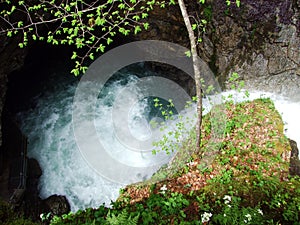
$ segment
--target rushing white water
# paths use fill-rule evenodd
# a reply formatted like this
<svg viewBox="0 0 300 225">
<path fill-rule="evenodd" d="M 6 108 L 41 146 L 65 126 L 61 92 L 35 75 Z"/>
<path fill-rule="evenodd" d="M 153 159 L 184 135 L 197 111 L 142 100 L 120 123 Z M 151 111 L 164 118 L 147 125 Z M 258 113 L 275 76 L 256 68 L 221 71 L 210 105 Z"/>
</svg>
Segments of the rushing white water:
<svg viewBox="0 0 300 225">
<path fill-rule="evenodd" d="M 42 198 L 46 198 L 54 194 L 65 195 L 68 199 L 70 203 L 72 211 L 89 207 L 96 207 L 104 203 L 108 206 L 112 200 L 116 200 L 119 194 L 119 190 L 123 185 L 107 180 L 94 171 L 83 158 L 76 143 L 72 126 L 72 108 L 74 94 L 78 83 L 73 81 L 54 81 L 47 84 L 49 89 L 34 99 L 36 106 L 30 109 L 26 112 L 22 112 L 17 115 L 19 121 L 21 121 L 21 128 L 28 139 L 28 156 L 37 159 L 43 171 L 39 185 L 40 194 Z M 138 78 L 134 75 L 126 74 L 126 78 L 122 78 L 113 82 L 106 88 L 103 91 L 98 99 L 94 117 L 95 117 L 95 127 L 100 137 L 102 137 L 102 143 L 114 159 L 117 158 L 119 162 L 135 167 L 146 167 L 157 162 L 161 164 L 167 163 L 170 157 L 163 152 L 161 152 L 154 156 L 150 152 L 146 158 L 139 152 L 129 151 L 120 144 L 114 135 L 112 119 L 112 113 L 115 95 L 125 86 L 131 88 L 133 96 L 139 95 L 139 89 L 134 86 Z M 154 112 L 149 106 L 147 99 L 137 102 L 132 106 L 128 118 L 129 128 L 132 135 L 138 139 L 144 140 L 148 138 L 153 130 L 149 128 L 147 121 L 149 114 Z M 141 174 L 140 180 L 150 177 L 152 174 Z M 128 102 L 125 101 L 117 107 L 125 107 Z M 82 114 L 82 120 L 91 115 Z M 153 118 L 157 118 L 157 115 L 152 115 Z"/>
<path fill-rule="evenodd" d="M 72 211 L 89 207 L 96 207 L 104 203 L 107 205 L 118 197 L 119 191 L 122 185 L 106 180 L 100 176 L 92 169 L 87 164 L 80 153 L 77 147 L 72 128 L 72 108 L 73 98 L 77 83 L 75 82 L 61 82 L 57 81 L 49 86 L 49 90 L 44 92 L 42 95 L 35 99 L 37 105 L 32 109 L 18 114 L 18 118 L 21 122 L 23 132 L 28 136 L 29 143 L 28 148 L 28 156 L 35 158 L 39 161 L 43 171 L 39 186 L 41 198 L 45 198 L 53 194 L 65 195 L 70 202 Z M 112 124 L 109 118 L 111 113 L 114 95 L 119 90 L 125 85 L 132 85 L 132 90 L 138 94 L 138 90 L 134 90 L 134 85 L 137 78 L 134 76 L 129 76 L 125 82 L 115 82 L 105 93 L 99 100 L 97 104 L 97 110 L 98 114 L 95 120 L 95 127 L 100 132 L 102 137 L 105 136 L 105 144 L 116 151 L 111 153 L 116 155 L 126 163 L 133 164 L 137 166 L 143 165 L 147 165 L 147 161 L 143 162 L 141 158 L 119 157 L 122 152 L 112 133 Z M 286 125 L 286 135 L 298 142 L 298 147 L 300 142 L 300 132 L 298 132 L 300 125 L 299 115 L 300 111 L 300 99 L 288 99 L 271 93 L 267 93 L 256 91 L 251 91 L 250 99 L 262 97 L 270 97 L 275 103 L 277 110 L 281 113 Z M 151 134 L 151 130 L 145 124 L 145 114 L 149 113 L 149 107 L 146 101 L 140 101 L 132 109 L 129 116 L 130 123 L 129 124 L 132 135 L 142 140 L 146 139 Z M 241 94 L 234 92 L 227 92 L 223 95 L 234 94 L 236 100 L 239 101 L 244 99 Z"/>
</svg>

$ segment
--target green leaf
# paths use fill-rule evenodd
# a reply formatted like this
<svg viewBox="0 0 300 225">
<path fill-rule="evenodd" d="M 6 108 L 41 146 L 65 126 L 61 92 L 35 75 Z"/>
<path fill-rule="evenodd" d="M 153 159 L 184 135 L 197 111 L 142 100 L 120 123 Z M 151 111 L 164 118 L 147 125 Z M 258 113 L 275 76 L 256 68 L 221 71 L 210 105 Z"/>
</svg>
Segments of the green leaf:
<svg viewBox="0 0 300 225">
<path fill-rule="evenodd" d="M 120 26 L 119 31 L 120 33 L 126 36 L 129 34 L 130 30 L 126 30 L 125 28 L 121 27 Z"/>
<path fill-rule="evenodd" d="M 142 18 L 144 19 L 148 17 L 148 13 L 142 13 Z"/>
<path fill-rule="evenodd" d="M 187 57 L 191 57 L 191 51 L 186 51 L 185 54 Z"/>
<path fill-rule="evenodd" d="M 83 43 L 84 39 L 80 38 L 76 38 L 76 46 L 77 48 L 81 48 L 85 45 Z"/>
<path fill-rule="evenodd" d="M 50 43 L 51 43 L 53 39 L 53 36 L 51 34 L 49 37 L 48 35 L 47 42 Z"/>
<path fill-rule="evenodd" d="M 240 0 L 236 0 L 236 3 L 237 7 L 240 7 Z"/>
<path fill-rule="evenodd" d="M 100 44 L 100 45 L 96 50 L 97 53 L 99 50 L 103 53 L 105 50 L 105 46 L 102 44 Z"/>
<path fill-rule="evenodd" d="M 135 26 L 134 34 L 136 35 L 137 33 L 141 31 L 141 27 L 139 26 Z"/>
<path fill-rule="evenodd" d="M 19 43 L 18 45 L 21 49 L 22 47 L 23 49 L 24 45 L 23 43 Z"/>
<path fill-rule="evenodd" d="M 73 52 L 73 54 L 71 58 L 72 59 L 76 59 L 77 57 L 77 53 L 75 52 Z"/>
<path fill-rule="evenodd" d="M 13 5 L 11 9 L 10 13 L 14 13 L 13 12 L 16 8 L 17 7 Z"/>
<path fill-rule="evenodd" d="M 71 72 L 72 73 L 76 76 L 78 76 L 80 73 L 78 68 L 74 69 L 72 69 Z"/>
<path fill-rule="evenodd" d="M 140 16 L 136 15 L 132 17 L 134 18 L 133 19 L 137 21 L 140 20 Z"/>
<path fill-rule="evenodd" d="M 144 23 L 143 25 L 145 30 L 148 30 L 149 26 L 149 23 Z"/>
<path fill-rule="evenodd" d="M 90 52 L 89 57 L 91 60 L 94 60 L 94 56 L 92 52 L 91 54 Z"/>
<path fill-rule="evenodd" d="M 12 37 L 12 31 L 8 31 L 7 34 L 8 37 Z"/>
<path fill-rule="evenodd" d="M 17 24 L 18 29 L 19 28 L 23 26 L 23 21 L 19 21 Z"/>
<path fill-rule="evenodd" d="M 71 9 L 69 5 L 67 4 L 66 3 L 65 9 L 68 13 Z"/>
<path fill-rule="evenodd" d="M 197 24 L 192 24 L 192 30 L 196 30 L 198 26 Z"/>
<path fill-rule="evenodd" d="M 124 3 L 120 3 L 118 6 L 118 8 L 123 9 L 125 9 L 125 4 Z"/>
<path fill-rule="evenodd" d="M 199 0 L 200 3 L 204 4 L 205 2 L 205 0 Z"/>
<path fill-rule="evenodd" d="M 82 73 L 85 73 L 88 67 L 84 66 L 80 66 L 80 71 L 82 71 Z"/>
<path fill-rule="evenodd" d="M 108 37 L 107 40 L 107 45 L 108 45 L 114 41 L 112 39 Z"/>
<path fill-rule="evenodd" d="M 206 23 L 207 25 L 207 22 L 204 18 L 203 20 L 202 18 L 201 23 L 205 25 Z"/>
<path fill-rule="evenodd" d="M 74 27 L 76 28 L 73 30 L 73 35 L 76 36 L 78 35 L 79 28 L 78 27 Z"/>
<path fill-rule="evenodd" d="M 34 34 L 33 33 L 32 38 L 33 40 L 37 40 L 37 36 Z"/>
<path fill-rule="evenodd" d="M 106 21 L 105 18 L 103 18 L 97 17 L 95 21 L 95 24 L 99 26 L 100 26 L 104 25 Z"/>
<path fill-rule="evenodd" d="M 60 17 L 61 14 L 63 14 L 59 11 L 55 12 L 54 16 L 56 17 Z"/>
</svg>

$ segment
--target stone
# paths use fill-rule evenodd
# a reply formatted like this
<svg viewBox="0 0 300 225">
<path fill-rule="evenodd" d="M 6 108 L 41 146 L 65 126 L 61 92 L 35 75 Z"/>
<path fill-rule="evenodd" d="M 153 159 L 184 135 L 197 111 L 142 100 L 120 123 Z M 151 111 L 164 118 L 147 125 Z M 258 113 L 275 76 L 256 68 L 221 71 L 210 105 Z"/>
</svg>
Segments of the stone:
<svg viewBox="0 0 300 225">
<path fill-rule="evenodd" d="M 52 215 L 56 215 L 60 216 L 64 214 L 66 214 L 70 212 L 70 206 L 68 201 L 66 197 L 65 196 L 57 195 L 53 195 L 43 200 L 44 209 L 45 213 L 46 213 L 50 212 Z"/>
<path fill-rule="evenodd" d="M 272 47 L 271 45 L 272 53 L 268 59 L 268 66 L 269 74 L 272 75 L 276 75 L 286 71 L 292 70 L 297 68 L 297 66 L 292 60 L 287 57 L 287 47 L 282 47 L 279 45 L 273 45 Z"/>
<path fill-rule="evenodd" d="M 287 54 L 290 60 L 291 60 L 296 64 L 297 64 L 299 69 L 300 65 L 300 38 L 296 38 L 294 39 L 289 43 L 288 50 Z"/>
<path fill-rule="evenodd" d="M 292 149 L 291 152 L 290 163 L 289 172 L 291 176 L 296 176 L 294 175 L 300 176 L 300 168 L 299 151 L 296 142 L 290 139 L 289 138 L 290 145 Z"/>
<path fill-rule="evenodd" d="M 7 37 L 0 36 L 0 41 L 0 114 L 2 117 L 2 111 L 4 107 L 7 88 L 8 76 L 11 72 L 18 69 L 23 65 L 26 53 L 27 53 L 27 49 L 20 49 L 18 46 L 19 40 L 19 36 L 14 39 L 7 39 Z M 0 122 L 0 147 L 2 144 L 2 138 L 1 119 Z"/>
</svg>

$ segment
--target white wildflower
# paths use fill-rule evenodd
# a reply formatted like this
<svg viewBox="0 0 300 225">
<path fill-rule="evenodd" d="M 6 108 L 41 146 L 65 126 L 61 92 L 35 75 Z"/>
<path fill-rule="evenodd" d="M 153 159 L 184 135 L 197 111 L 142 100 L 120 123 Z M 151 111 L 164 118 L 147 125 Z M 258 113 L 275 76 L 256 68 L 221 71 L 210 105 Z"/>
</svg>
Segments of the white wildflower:
<svg viewBox="0 0 300 225">
<path fill-rule="evenodd" d="M 187 163 L 187 166 L 192 166 L 196 165 L 196 163 L 192 161 L 192 162 Z"/>
<path fill-rule="evenodd" d="M 251 215 L 250 214 L 246 214 L 245 217 L 248 219 L 246 220 L 250 222 L 252 219 Z"/>
<path fill-rule="evenodd" d="M 40 217 L 41 221 L 44 221 L 49 219 L 51 215 L 50 211 L 49 213 L 45 215 L 44 213 L 40 214 Z"/>
<path fill-rule="evenodd" d="M 164 194 L 166 194 L 164 193 L 168 190 L 165 184 L 160 188 L 161 193 Z"/>
<path fill-rule="evenodd" d="M 209 221 L 211 216 L 212 216 L 212 213 L 209 213 L 205 212 L 201 215 L 201 219 L 202 223 L 208 222 Z"/>
<path fill-rule="evenodd" d="M 258 213 L 262 215 L 263 215 L 263 211 L 260 209 L 258 209 Z"/>
<path fill-rule="evenodd" d="M 231 201 L 231 196 L 227 195 L 225 195 L 223 199 L 225 204 L 229 204 Z"/>
</svg>

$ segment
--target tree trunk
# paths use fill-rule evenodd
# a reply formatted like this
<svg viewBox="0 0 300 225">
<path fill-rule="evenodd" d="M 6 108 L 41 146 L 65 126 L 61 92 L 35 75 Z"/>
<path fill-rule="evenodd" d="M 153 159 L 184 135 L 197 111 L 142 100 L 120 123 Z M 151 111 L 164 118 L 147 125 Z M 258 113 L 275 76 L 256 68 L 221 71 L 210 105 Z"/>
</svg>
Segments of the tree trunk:
<svg viewBox="0 0 300 225">
<path fill-rule="evenodd" d="M 201 81 L 200 66 L 198 63 L 198 56 L 197 49 L 196 40 L 189 17 L 187 11 L 184 1 L 185 0 L 178 0 L 182 16 L 183 16 L 184 22 L 188 32 L 190 43 L 192 60 L 193 60 L 194 77 L 196 86 L 197 106 L 197 113 L 196 134 L 196 149 L 198 153 L 200 151 L 201 137 L 202 112 L 202 100 L 201 85 Z"/>
</svg>

